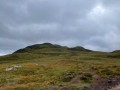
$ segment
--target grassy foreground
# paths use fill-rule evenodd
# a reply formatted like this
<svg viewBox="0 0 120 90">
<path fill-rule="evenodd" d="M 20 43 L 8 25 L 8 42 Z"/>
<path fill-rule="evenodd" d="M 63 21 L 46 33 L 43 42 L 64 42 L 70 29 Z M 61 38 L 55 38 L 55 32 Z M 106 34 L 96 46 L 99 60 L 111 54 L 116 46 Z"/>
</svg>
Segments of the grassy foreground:
<svg viewBox="0 0 120 90">
<path fill-rule="evenodd" d="M 35 45 L 27 47 L 23 49 L 19 50 L 14 53 L 10 55 L 2 56 L 0 58 L 0 90 L 42 90 L 50 89 L 54 90 L 54 89 L 58 90 L 63 86 L 68 84 L 71 80 L 79 75 L 81 75 L 79 83 L 71 84 L 70 84 L 68 88 L 89 88 L 91 84 L 92 80 L 92 78 L 98 75 L 102 77 L 113 77 L 117 75 L 120 75 L 120 52 L 116 51 L 111 53 L 101 52 L 97 52 L 88 50 L 81 47 L 70 48 L 57 45 L 53 45 L 48 43 L 45 44 Z M 9 71 L 4 70 L 9 67 L 16 66 L 14 65 L 19 65 L 22 67 L 16 67 L 16 68 Z"/>
</svg>

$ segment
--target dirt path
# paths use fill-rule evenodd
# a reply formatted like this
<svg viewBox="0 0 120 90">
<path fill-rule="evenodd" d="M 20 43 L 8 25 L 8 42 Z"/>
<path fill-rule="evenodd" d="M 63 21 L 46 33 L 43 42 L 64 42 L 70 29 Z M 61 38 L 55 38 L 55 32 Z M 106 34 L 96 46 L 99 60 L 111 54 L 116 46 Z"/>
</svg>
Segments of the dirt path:
<svg viewBox="0 0 120 90">
<path fill-rule="evenodd" d="M 71 90 L 111 90 L 115 90 L 115 88 L 120 87 L 120 86 L 116 86 L 120 84 L 120 76 L 116 76 L 112 78 L 105 78 L 98 76 L 97 77 L 93 77 L 93 80 L 91 84 L 91 87 L 88 89 L 87 88 L 83 89 L 78 88 L 70 89 Z M 70 81 L 72 82 L 70 82 L 66 85 L 59 89 L 62 90 L 69 90 L 68 88 L 70 85 L 75 84 L 81 83 L 80 80 L 80 76 L 77 76 Z"/>
<path fill-rule="evenodd" d="M 112 88 L 113 89 L 108 89 L 111 90 L 120 90 L 120 84 L 118 85 L 117 86 Z"/>
<path fill-rule="evenodd" d="M 92 85 L 90 89 L 91 90 L 108 90 L 114 87 L 120 83 L 120 76 L 116 76 L 112 78 L 106 78 L 100 77 L 94 78 Z"/>
<path fill-rule="evenodd" d="M 71 80 L 68 84 L 60 88 L 60 90 L 69 90 L 67 89 L 70 85 L 75 84 L 81 83 L 80 78 L 82 76 L 79 75 L 77 76 Z"/>
</svg>

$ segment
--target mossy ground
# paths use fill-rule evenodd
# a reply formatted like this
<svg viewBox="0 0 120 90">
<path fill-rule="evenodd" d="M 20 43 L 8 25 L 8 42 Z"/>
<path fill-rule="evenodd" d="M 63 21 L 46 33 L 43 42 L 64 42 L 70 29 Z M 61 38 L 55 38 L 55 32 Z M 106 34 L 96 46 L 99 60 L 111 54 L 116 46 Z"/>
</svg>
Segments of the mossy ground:
<svg viewBox="0 0 120 90">
<path fill-rule="evenodd" d="M 80 73 L 84 76 L 81 79 L 81 80 L 83 84 L 79 85 L 80 84 L 74 84 L 70 87 L 78 87 L 80 88 L 85 87 L 89 87 L 90 83 L 92 80 L 92 76 L 97 75 L 99 75 L 103 77 L 112 77 L 116 75 L 120 75 L 120 58 L 119 58 L 117 53 L 94 52 L 84 52 L 63 50 L 47 49 L 40 49 L 42 50 L 37 50 L 33 51 L 30 53 L 27 52 L 23 53 L 15 53 L 13 54 L 0 57 L 0 90 L 4 89 L 7 90 L 36 90 L 45 89 L 53 87 L 55 88 L 59 88 L 60 85 L 64 85 L 69 82 L 71 82 L 69 81 Z M 6 68 L 14 65 L 20 65 L 23 67 L 18 68 L 15 70 L 9 71 L 5 71 Z M 71 72 L 73 73 L 69 77 L 68 73 L 72 73 Z M 117 55 L 116 57 L 114 56 Z"/>
</svg>

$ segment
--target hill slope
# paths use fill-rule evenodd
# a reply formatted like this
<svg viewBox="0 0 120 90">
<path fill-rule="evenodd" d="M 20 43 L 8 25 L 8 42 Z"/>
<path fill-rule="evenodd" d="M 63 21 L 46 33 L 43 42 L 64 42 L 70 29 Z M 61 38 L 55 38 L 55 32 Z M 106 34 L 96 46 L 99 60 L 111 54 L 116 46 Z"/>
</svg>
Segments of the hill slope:
<svg viewBox="0 0 120 90">
<path fill-rule="evenodd" d="M 49 43 L 45 43 L 43 44 L 38 44 L 30 46 L 27 47 L 16 51 L 12 54 L 0 57 L 0 90 L 44 90 L 48 89 L 52 90 L 56 90 L 60 89 L 61 90 L 65 90 L 69 89 L 71 90 L 78 89 L 83 90 L 81 89 L 88 90 L 105 90 L 116 85 L 120 82 L 120 62 L 119 51 L 111 52 L 112 53 L 101 52 L 97 52 L 86 49 L 82 47 L 75 47 L 71 48 L 58 45 L 54 45 Z"/>
<path fill-rule="evenodd" d="M 51 49 L 51 51 L 54 50 L 56 50 L 58 53 L 60 49 L 62 51 L 63 49 L 63 51 L 67 50 L 72 51 L 92 51 L 87 49 L 86 49 L 82 47 L 78 47 L 80 46 L 71 48 L 65 46 L 55 45 L 57 44 L 54 45 L 50 43 L 45 43 L 43 44 L 38 44 L 26 47 L 26 48 L 15 51 L 14 53 L 22 53 L 29 52 L 29 53 L 36 50 L 49 49 Z M 47 50 L 46 51 L 47 53 Z"/>
</svg>

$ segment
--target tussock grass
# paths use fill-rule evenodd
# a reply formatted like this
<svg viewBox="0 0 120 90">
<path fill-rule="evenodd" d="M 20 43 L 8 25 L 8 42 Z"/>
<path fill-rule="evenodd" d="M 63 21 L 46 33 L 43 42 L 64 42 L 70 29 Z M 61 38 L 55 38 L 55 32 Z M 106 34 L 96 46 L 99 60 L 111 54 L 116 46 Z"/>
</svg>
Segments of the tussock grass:
<svg viewBox="0 0 120 90">
<path fill-rule="evenodd" d="M 59 85 L 68 83 L 73 78 L 78 75 L 78 73 L 82 72 L 83 73 L 81 78 L 82 84 L 80 85 L 78 84 L 70 86 L 72 87 L 89 87 L 90 83 L 92 79 L 92 75 L 96 75 L 97 74 L 102 76 L 103 77 L 112 77 L 116 75 L 120 75 L 120 59 L 118 53 L 114 53 L 96 52 L 86 51 L 82 48 L 82 51 L 78 50 L 81 49 L 81 48 L 75 48 L 69 49 L 66 47 L 55 46 L 57 47 L 55 49 L 53 46 L 49 46 L 52 48 L 44 48 L 44 47 L 43 45 L 41 49 L 37 49 L 41 47 L 37 46 L 35 48 L 33 47 L 28 47 L 30 48 L 19 52 L 25 52 L 23 53 L 15 53 L 10 55 L 2 56 L 0 58 L 0 85 L 3 87 L 0 87 L 1 90 L 3 89 L 14 90 L 29 90 L 27 89 L 36 90 L 45 89 L 50 87 L 51 85 L 57 88 Z M 17 70 L 5 71 L 5 67 L 6 68 L 13 65 L 18 65 L 16 64 L 23 66 L 20 68 L 15 69 Z M 70 72 L 74 72 L 71 75 L 71 79 L 67 74 Z M 45 47 L 49 47 L 46 45 Z"/>
</svg>

